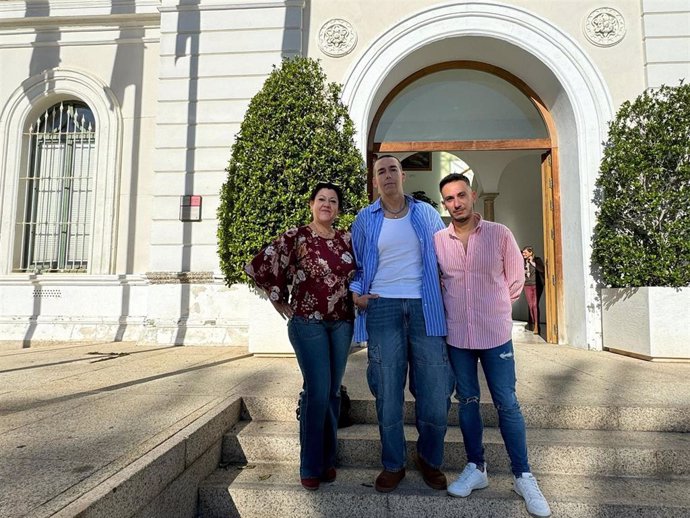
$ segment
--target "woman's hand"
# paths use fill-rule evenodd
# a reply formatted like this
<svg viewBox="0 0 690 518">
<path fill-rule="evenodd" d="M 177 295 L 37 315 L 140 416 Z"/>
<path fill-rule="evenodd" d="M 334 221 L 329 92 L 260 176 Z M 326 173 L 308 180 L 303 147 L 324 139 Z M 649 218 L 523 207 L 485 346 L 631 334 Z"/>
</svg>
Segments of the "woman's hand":
<svg viewBox="0 0 690 518">
<path fill-rule="evenodd" d="M 280 314 L 282 318 L 286 320 L 292 318 L 294 313 L 292 309 L 289 304 L 285 302 L 275 301 L 271 301 L 276 311 Z"/>
<path fill-rule="evenodd" d="M 375 294 L 370 294 L 358 295 L 353 292 L 352 296 L 355 306 L 360 310 L 365 310 L 368 305 L 369 299 L 379 298 L 379 295 Z"/>
</svg>

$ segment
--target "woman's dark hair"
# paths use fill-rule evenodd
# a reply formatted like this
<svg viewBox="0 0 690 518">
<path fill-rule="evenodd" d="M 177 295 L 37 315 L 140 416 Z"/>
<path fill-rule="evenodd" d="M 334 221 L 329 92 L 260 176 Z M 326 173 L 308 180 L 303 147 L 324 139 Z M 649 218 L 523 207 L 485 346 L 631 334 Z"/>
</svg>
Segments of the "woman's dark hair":
<svg viewBox="0 0 690 518">
<path fill-rule="evenodd" d="M 525 246 L 522 250 L 522 252 L 527 251 L 531 253 L 534 253 L 534 250 L 532 246 Z"/>
<path fill-rule="evenodd" d="M 343 196 L 342 189 L 337 185 L 330 182 L 318 182 L 314 187 L 311 192 L 310 197 L 310 201 L 314 201 L 319 191 L 323 189 L 329 189 L 335 191 L 338 201 L 338 207 L 341 212 L 343 209 Z"/>
</svg>

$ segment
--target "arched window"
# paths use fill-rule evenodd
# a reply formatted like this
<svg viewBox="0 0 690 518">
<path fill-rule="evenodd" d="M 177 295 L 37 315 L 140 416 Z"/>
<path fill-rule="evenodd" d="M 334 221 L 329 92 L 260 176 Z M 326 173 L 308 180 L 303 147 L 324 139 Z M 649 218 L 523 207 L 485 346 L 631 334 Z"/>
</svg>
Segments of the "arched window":
<svg viewBox="0 0 690 518">
<path fill-rule="evenodd" d="M 21 247 L 20 270 L 33 273 L 66 272 L 72 273 L 87 272 L 90 249 L 94 178 L 96 174 L 96 128 L 94 115 L 87 105 L 78 101 L 66 101 L 54 105 L 44 112 L 29 128 L 26 173 L 20 179 L 20 191 L 23 195 L 23 206 L 20 206 L 18 226 L 21 234 Z"/>
</svg>

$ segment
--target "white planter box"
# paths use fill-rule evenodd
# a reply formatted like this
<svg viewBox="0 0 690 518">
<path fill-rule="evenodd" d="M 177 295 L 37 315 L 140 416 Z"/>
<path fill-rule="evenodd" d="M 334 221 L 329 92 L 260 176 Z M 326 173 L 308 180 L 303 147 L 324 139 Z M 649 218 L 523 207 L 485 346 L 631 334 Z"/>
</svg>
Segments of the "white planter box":
<svg viewBox="0 0 690 518">
<path fill-rule="evenodd" d="M 690 288 L 644 287 L 640 288 L 602 288 L 602 319 L 604 348 L 611 351 L 649 360 L 675 360 L 690 359 Z"/>
<path fill-rule="evenodd" d="M 254 355 L 277 356 L 294 355 L 294 351 L 288 339 L 287 326 L 287 321 L 282 318 L 274 308 L 266 296 L 256 290 L 248 290 L 247 298 L 248 310 L 248 351 Z"/>
</svg>

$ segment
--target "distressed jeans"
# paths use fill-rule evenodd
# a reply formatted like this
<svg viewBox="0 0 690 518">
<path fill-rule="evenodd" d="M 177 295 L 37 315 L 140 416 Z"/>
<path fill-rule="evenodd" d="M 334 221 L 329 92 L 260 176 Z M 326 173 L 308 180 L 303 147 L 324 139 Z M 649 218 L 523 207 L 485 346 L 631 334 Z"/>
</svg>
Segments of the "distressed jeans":
<svg viewBox="0 0 690 518">
<path fill-rule="evenodd" d="M 341 400 L 340 395 L 340 387 L 345 370 L 353 334 L 353 323 L 348 321 L 328 321 L 311 319 L 295 316 L 288 321 L 288 335 L 295 352 L 298 363 L 303 376 L 303 389 L 300 400 L 300 478 L 320 478 L 325 470 L 335 466 L 337 449 L 337 431 Z"/>
<path fill-rule="evenodd" d="M 456 397 L 459 401 L 459 420 L 468 461 L 479 465 L 484 464 L 483 423 L 480 412 L 480 387 L 478 377 L 477 362 L 480 361 L 499 419 L 499 428 L 511 462 L 511 470 L 515 476 L 519 476 L 524 472 L 530 472 L 527 449 L 525 423 L 515 391 L 516 379 L 514 353 L 512 339 L 500 346 L 486 350 L 461 349 L 449 345 L 448 349 L 450 361 L 456 378 Z"/>
<path fill-rule="evenodd" d="M 444 337 L 427 336 L 421 299 L 396 299 L 379 297 L 369 300 L 367 309 L 368 359 L 367 377 L 370 389 L 376 400 L 376 406 L 382 449 L 382 463 L 386 471 L 396 472 L 405 468 L 407 448 L 404 433 L 404 393 L 409 367 L 410 391 L 415 398 L 416 427 L 418 431 L 417 452 L 427 463 L 435 468 L 440 468 L 443 461 L 444 443 L 453 384 Z"/>
</svg>

